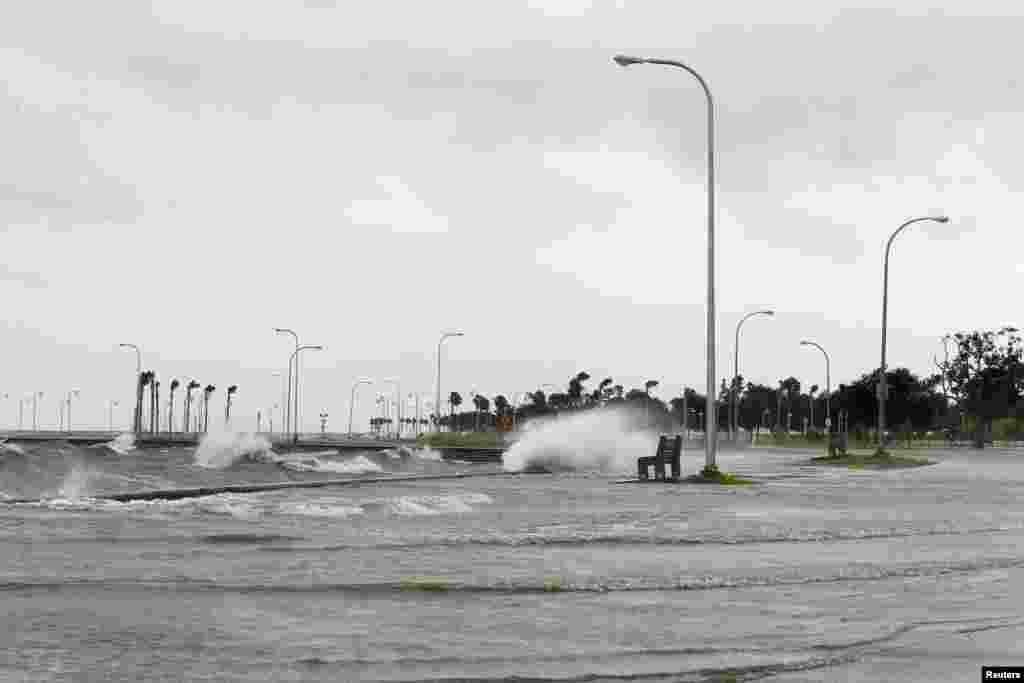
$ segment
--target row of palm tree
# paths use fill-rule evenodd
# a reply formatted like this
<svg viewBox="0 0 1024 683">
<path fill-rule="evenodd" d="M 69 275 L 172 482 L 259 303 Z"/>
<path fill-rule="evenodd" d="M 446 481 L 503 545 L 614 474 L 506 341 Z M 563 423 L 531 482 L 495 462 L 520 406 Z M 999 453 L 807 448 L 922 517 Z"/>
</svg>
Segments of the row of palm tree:
<svg viewBox="0 0 1024 683">
<path fill-rule="evenodd" d="M 135 428 L 136 432 L 148 431 L 152 433 L 160 432 L 160 382 L 153 371 L 147 370 L 139 374 L 137 385 Z M 203 385 L 191 379 L 185 387 L 184 416 L 182 432 L 207 432 L 209 423 L 209 401 L 216 388 L 213 384 L 209 384 L 202 388 L 201 401 L 196 397 L 196 408 L 193 415 L 193 392 Z M 167 432 L 174 432 L 173 408 L 175 391 L 182 385 L 175 377 L 170 383 L 170 394 L 167 419 Z M 230 411 L 232 399 L 238 389 L 237 385 L 230 385 L 226 391 L 225 423 L 230 422 Z M 148 429 L 143 429 L 146 423 L 144 406 L 146 402 L 146 392 L 148 388 Z"/>
</svg>

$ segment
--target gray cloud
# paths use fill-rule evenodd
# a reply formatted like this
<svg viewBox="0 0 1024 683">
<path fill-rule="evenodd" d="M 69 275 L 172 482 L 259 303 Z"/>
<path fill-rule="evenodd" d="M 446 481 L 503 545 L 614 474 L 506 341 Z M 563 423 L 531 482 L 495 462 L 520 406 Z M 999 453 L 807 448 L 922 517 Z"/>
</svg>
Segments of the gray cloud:
<svg viewBox="0 0 1024 683">
<path fill-rule="evenodd" d="M 38 273 L 17 271 L 10 266 L 0 262 L 0 281 L 17 282 L 28 288 L 37 289 L 44 289 L 48 287 L 49 282 Z M 16 254 L 8 253 L 7 258 L 16 258 Z"/>
<path fill-rule="evenodd" d="M 138 55 L 125 58 L 124 65 L 127 72 L 141 77 L 146 81 L 164 84 L 173 88 L 190 88 L 201 78 L 201 69 L 198 65 L 176 62 L 163 56 L 153 55 L 142 56 Z"/>
</svg>

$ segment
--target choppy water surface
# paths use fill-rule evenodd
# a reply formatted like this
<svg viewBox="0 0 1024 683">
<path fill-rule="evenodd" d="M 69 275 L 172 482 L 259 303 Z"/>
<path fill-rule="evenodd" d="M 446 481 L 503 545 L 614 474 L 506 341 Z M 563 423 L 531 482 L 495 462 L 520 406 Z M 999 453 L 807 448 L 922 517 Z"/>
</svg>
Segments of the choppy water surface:
<svg viewBox="0 0 1024 683">
<path fill-rule="evenodd" d="M 177 501 L 114 503 L 93 498 L 103 493 L 243 482 L 464 472 L 498 472 L 502 466 L 443 462 L 430 452 L 204 455 L 184 449 L 85 448 L 54 443 L 0 447 L 3 498 L 41 498 L 41 502 L 0 505 L 0 586 L 4 607 L 0 670 L 10 680 L 330 680 L 600 680 L 705 681 L 732 672 L 740 681 L 925 680 L 976 678 L 982 664 L 1024 663 L 1024 452 L 934 452 L 935 467 L 883 472 L 807 467 L 807 453 L 761 450 L 721 454 L 722 469 L 757 475 L 762 483 L 745 488 L 619 484 L 617 473 L 572 472 L 371 484 L 355 487 L 218 495 Z M 683 464 L 691 472 L 702 464 L 702 453 L 690 453 Z"/>
</svg>

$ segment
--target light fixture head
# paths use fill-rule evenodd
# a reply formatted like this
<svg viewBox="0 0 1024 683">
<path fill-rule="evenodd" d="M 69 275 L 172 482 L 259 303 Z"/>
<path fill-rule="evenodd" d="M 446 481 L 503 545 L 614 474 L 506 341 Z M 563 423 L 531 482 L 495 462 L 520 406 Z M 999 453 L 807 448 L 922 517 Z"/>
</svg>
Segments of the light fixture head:
<svg viewBox="0 0 1024 683">
<path fill-rule="evenodd" d="M 616 55 L 613 59 L 614 62 L 620 66 L 624 67 L 636 64 L 640 64 L 645 62 L 645 59 L 631 56 L 621 55 Z"/>
<path fill-rule="evenodd" d="M 937 216 L 939 217 L 934 217 L 933 220 L 940 223 L 945 223 L 949 222 L 949 217 L 947 216 Z"/>
</svg>

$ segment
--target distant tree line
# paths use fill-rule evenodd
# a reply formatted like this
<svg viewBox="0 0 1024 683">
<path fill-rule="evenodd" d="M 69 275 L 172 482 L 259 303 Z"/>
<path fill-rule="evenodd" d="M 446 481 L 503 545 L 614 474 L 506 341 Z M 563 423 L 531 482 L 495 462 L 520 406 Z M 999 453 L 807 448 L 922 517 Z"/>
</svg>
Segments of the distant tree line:
<svg viewBox="0 0 1024 683">
<path fill-rule="evenodd" d="M 1004 438 L 1024 438 L 1024 373 L 1022 369 L 1022 343 L 1017 328 L 1006 327 L 993 331 L 956 332 L 945 338 L 955 344 L 955 354 L 935 364 L 938 372 L 921 378 L 903 366 L 886 370 L 888 421 L 894 431 L 913 432 L 941 430 L 971 433 L 976 446 L 982 446 L 998 420 L 1003 426 Z M 441 426 L 452 431 L 476 431 L 494 429 L 505 418 L 514 417 L 517 421 L 589 410 L 616 408 L 628 410 L 649 427 L 663 430 L 702 429 L 708 397 L 692 389 L 667 401 L 650 395 L 659 382 L 655 378 L 628 390 L 609 376 L 589 390 L 590 373 L 579 372 L 567 380 L 566 390 L 546 394 L 541 388 L 527 394 L 529 401 L 513 406 L 506 396 L 473 396 L 472 410 L 464 411 L 462 394 L 451 392 L 448 398 L 448 413 L 440 418 Z M 865 372 L 852 382 L 841 383 L 829 394 L 816 383 L 806 387 L 794 375 L 780 379 L 775 387 L 746 381 L 742 376 L 735 378 L 738 423 L 743 430 L 803 431 L 805 422 L 810 433 L 823 433 L 828 403 L 833 431 L 842 423 L 846 430 L 863 438 L 877 428 L 879 370 Z M 716 400 L 719 430 L 728 430 L 729 381 L 723 378 Z"/>
</svg>

